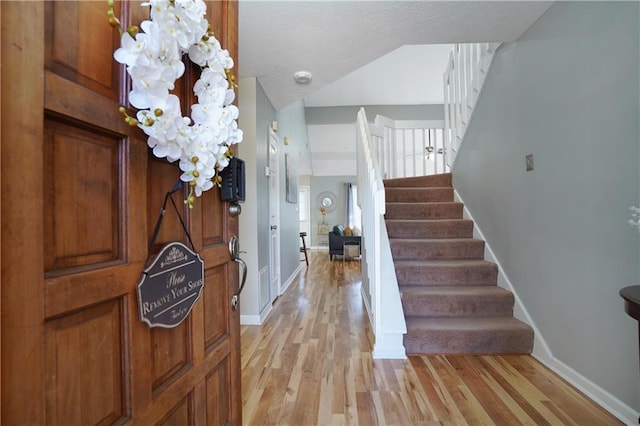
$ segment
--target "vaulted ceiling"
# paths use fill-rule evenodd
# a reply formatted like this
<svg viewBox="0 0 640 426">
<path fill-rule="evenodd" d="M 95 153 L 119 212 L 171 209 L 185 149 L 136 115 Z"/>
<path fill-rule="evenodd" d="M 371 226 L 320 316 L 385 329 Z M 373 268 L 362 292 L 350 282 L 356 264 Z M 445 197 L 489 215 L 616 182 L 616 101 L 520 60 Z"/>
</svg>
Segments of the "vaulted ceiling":
<svg viewBox="0 0 640 426">
<path fill-rule="evenodd" d="M 257 77 L 274 107 L 278 110 L 304 98 L 307 106 L 419 104 L 439 102 L 433 97 L 442 95 L 441 77 L 444 70 L 440 65 L 445 59 L 448 46 L 412 47 L 398 48 L 408 45 L 436 45 L 469 42 L 507 42 L 517 40 L 554 2 L 532 1 L 407 1 L 402 0 L 358 1 L 344 0 L 288 1 L 239 0 L 239 77 Z M 309 71 L 314 76 L 308 85 L 294 83 L 293 74 L 299 70 Z M 425 86 L 425 74 L 437 75 L 438 82 L 420 90 L 414 88 Z M 397 90 L 400 84 L 407 85 L 415 90 Z M 380 66 L 386 79 L 380 81 Z M 394 75 L 389 75 L 390 66 Z"/>
</svg>

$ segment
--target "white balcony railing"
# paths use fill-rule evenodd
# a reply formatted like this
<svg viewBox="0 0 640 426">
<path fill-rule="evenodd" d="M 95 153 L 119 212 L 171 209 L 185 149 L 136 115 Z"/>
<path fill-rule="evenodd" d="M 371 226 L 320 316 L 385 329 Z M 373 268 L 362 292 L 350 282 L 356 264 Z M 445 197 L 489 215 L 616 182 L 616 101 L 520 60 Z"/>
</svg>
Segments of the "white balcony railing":
<svg viewBox="0 0 640 426">
<path fill-rule="evenodd" d="M 383 179 L 419 176 L 450 172 L 472 116 L 488 70 L 499 43 L 479 43 L 475 44 L 455 44 L 450 54 L 447 68 L 443 76 L 444 84 L 444 120 L 395 120 L 378 114 L 370 128 L 373 146 L 372 150 L 376 155 L 380 172 Z"/>
<path fill-rule="evenodd" d="M 481 91 L 492 60 L 499 43 L 476 43 L 474 44 L 455 44 L 450 54 L 447 68 L 443 76 L 444 90 L 444 106 L 445 110 L 444 123 L 444 139 L 447 165 L 450 169 L 454 163 L 456 155 L 461 145 L 468 125 L 475 110 L 476 103 Z"/>
<path fill-rule="evenodd" d="M 380 169 L 383 179 L 419 176 L 448 172 L 444 139 L 444 120 L 394 120 L 377 114 L 371 129 L 375 153 L 379 162 Z"/>
</svg>

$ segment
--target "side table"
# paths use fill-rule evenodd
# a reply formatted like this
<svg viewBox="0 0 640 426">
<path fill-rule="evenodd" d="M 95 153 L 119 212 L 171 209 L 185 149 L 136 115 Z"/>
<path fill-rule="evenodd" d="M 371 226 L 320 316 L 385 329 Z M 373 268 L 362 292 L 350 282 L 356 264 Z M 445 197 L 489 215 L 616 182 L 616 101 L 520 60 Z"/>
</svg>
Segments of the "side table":
<svg viewBox="0 0 640 426">
<path fill-rule="evenodd" d="M 625 301 L 625 312 L 637 321 L 638 321 L 639 351 L 640 349 L 640 285 L 636 285 L 634 286 L 626 287 L 620 290 L 619 294 Z"/>
<path fill-rule="evenodd" d="M 329 235 L 328 237 L 329 229 L 329 225 L 324 223 L 319 223 L 317 226 L 316 245 L 321 246 L 328 246 L 329 244 Z"/>
<path fill-rule="evenodd" d="M 343 262 L 347 257 L 352 258 L 359 258 L 361 253 L 360 252 L 360 244 L 357 242 L 352 241 L 348 241 L 343 244 Z"/>
</svg>

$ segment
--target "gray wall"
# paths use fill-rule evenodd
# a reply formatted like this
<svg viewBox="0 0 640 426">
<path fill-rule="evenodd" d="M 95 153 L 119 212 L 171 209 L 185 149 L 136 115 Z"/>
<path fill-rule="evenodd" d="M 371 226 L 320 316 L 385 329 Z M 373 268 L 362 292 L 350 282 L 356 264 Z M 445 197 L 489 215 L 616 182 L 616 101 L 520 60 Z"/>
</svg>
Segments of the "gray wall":
<svg viewBox="0 0 640 426">
<path fill-rule="evenodd" d="M 238 156 L 245 161 L 246 177 L 246 201 L 241 205 L 242 211 L 239 222 L 239 233 L 241 250 L 247 252 L 243 255 L 248 267 L 247 281 L 241 297 L 241 317 L 251 318 L 252 322 L 260 315 L 259 296 L 259 271 L 269 266 L 269 219 L 268 215 L 269 203 L 268 197 L 269 189 L 268 181 L 262 172 L 268 164 L 268 128 L 270 124 L 276 117 L 275 111 L 260 85 L 255 78 L 244 78 L 239 81 L 238 102 L 241 113 L 239 119 L 239 127 L 244 131 L 244 139 L 238 148 Z"/>
<path fill-rule="evenodd" d="M 256 167 L 257 171 L 256 182 L 257 198 L 255 207 L 258 211 L 257 220 L 257 237 L 259 261 L 259 267 L 260 269 L 269 264 L 269 251 L 270 243 L 269 220 L 269 215 L 263 213 L 269 211 L 269 183 L 262 172 L 268 164 L 269 140 L 269 134 L 268 130 L 272 121 L 276 119 L 276 112 L 258 81 L 257 85 L 256 102 L 256 148 L 257 152 L 256 161 Z"/>
<path fill-rule="evenodd" d="M 558 2 L 516 43 L 503 45 L 497 52 L 474 118 L 454 167 L 454 184 L 481 229 L 555 357 L 635 410 L 640 409 L 640 377 L 638 361 L 638 324 L 625 314 L 619 289 L 639 282 L 639 235 L 627 222 L 630 218 L 628 207 L 639 203 L 639 35 L 638 2 Z M 534 154 L 535 170 L 525 172 L 526 154 Z"/>
<path fill-rule="evenodd" d="M 310 161 L 310 154 L 304 112 L 304 103 L 300 101 L 278 111 L 277 116 L 281 148 L 280 165 L 281 175 L 280 186 L 281 190 L 280 199 L 280 218 L 281 276 L 283 284 L 290 279 L 300 265 L 300 232 L 298 204 L 288 203 L 286 199 L 285 153 L 289 154 L 290 158 L 298 172 L 306 166 L 301 162 Z M 288 140 L 288 145 L 284 145 L 285 136 Z"/>
<path fill-rule="evenodd" d="M 325 222 L 330 225 L 330 230 L 333 226 L 344 224 L 346 203 L 346 189 L 345 184 L 348 182 L 355 184 L 357 180 L 356 176 L 311 176 L 310 180 L 311 230 L 311 246 L 318 246 L 316 235 L 317 231 L 317 225 L 322 222 L 322 216 L 316 201 L 319 194 L 325 191 L 329 191 L 335 194 L 337 203 L 335 210 L 326 214 Z"/>
</svg>

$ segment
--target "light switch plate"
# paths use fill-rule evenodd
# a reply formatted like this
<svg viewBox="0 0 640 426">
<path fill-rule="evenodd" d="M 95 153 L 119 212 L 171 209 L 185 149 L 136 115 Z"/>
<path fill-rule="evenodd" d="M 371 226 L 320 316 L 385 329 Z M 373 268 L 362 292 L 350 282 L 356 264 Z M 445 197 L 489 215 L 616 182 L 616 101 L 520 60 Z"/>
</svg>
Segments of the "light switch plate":
<svg viewBox="0 0 640 426">
<path fill-rule="evenodd" d="M 534 169 L 534 163 L 533 154 L 528 154 L 530 155 L 526 155 L 525 160 L 526 167 L 526 171 L 533 171 Z"/>
</svg>

